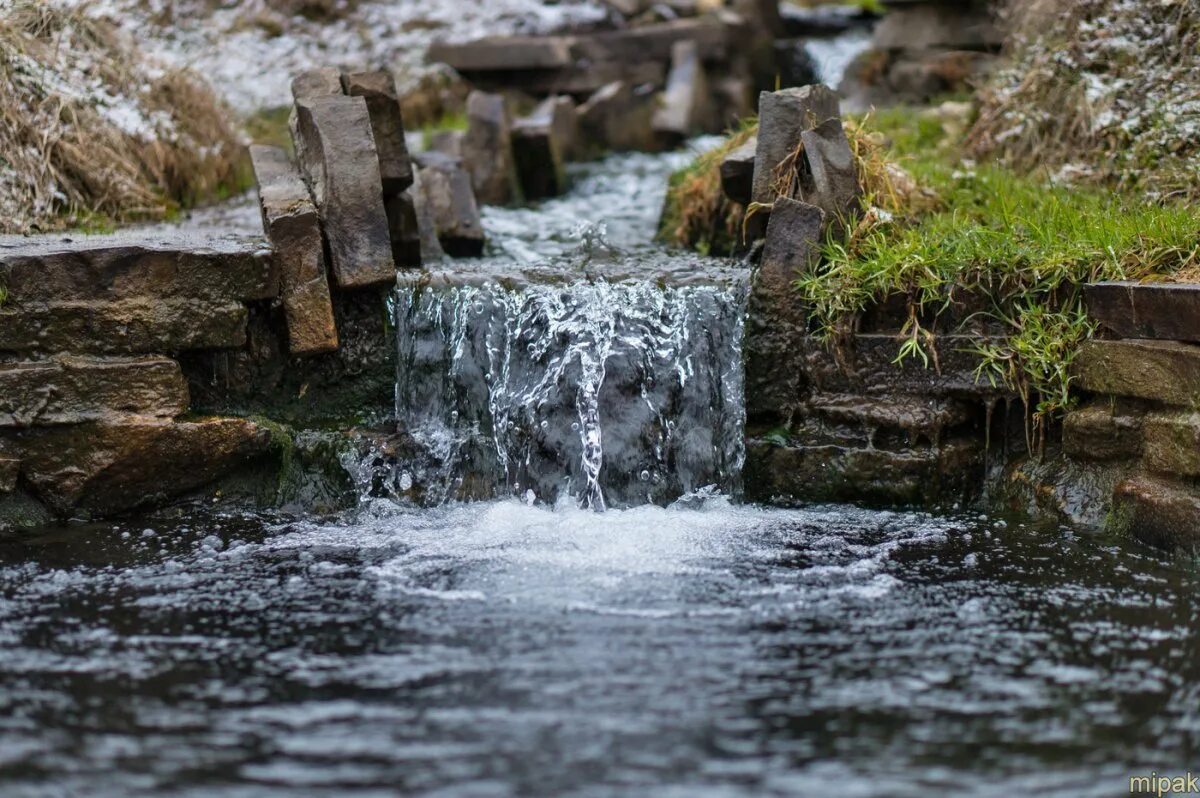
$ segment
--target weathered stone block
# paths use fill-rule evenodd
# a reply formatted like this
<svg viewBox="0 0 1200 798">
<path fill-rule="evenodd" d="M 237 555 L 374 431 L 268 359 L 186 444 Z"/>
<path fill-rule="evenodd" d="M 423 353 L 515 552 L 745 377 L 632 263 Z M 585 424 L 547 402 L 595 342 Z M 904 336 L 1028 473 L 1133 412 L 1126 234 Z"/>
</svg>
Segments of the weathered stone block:
<svg viewBox="0 0 1200 798">
<path fill-rule="evenodd" d="M 1200 342 L 1200 286 L 1177 284 L 1142 284 L 1126 282 L 1104 282 L 1085 286 L 1085 297 L 1089 314 L 1107 329 L 1119 337 Z"/>
<path fill-rule="evenodd" d="M 1136 476 L 1118 484 L 1113 495 L 1114 506 L 1112 516 L 1118 531 L 1127 533 L 1146 544 L 1164 549 L 1195 548 L 1200 541 L 1200 496 L 1193 490 L 1169 481 L 1146 476 Z"/>
<path fill-rule="evenodd" d="M 292 354 L 302 356 L 334 351 L 339 346 L 324 258 L 319 216 L 300 174 L 281 148 L 253 145 L 250 151 L 258 186 L 259 201 L 265 230 L 272 244 L 281 279 L 281 289 Z"/>
<path fill-rule="evenodd" d="M 839 117 L 827 120 L 811 130 L 801 132 L 801 140 L 804 146 L 803 162 L 799 177 L 800 199 L 824 210 L 828 219 L 840 226 L 859 210 L 861 191 L 853 155 Z"/>
<path fill-rule="evenodd" d="M 188 408 L 189 394 L 179 366 L 175 361 L 163 358 L 121 359 L 102 359 L 68 356 L 62 356 L 52 360 L 14 363 L 0 366 L 0 427 L 24 427 L 83 423 L 125 414 L 170 418 L 184 413 Z"/>
<path fill-rule="evenodd" d="M 435 42 L 427 51 L 427 60 L 431 63 L 443 63 L 460 72 L 468 73 L 472 72 L 546 70 L 559 69 L 573 65 L 575 58 L 571 50 L 575 40 L 571 37 L 539 36 L 520 36 L 516 37 L 495 37 L 457 44 Z"/>
<path fill-rule="evenodd" d="M 650 61 L 667 62 L 671 60 L 673 49 L 678 42 L 693 42 L 700 58 L 706 61 L 725 61 L 729 55 L 731 41 L 730 30 L 718 18 L 682 19 L 641 26 L 635 28 L 576 37 L 573 41 L 571 51 L 577 61 L 592 63 L 607 62 L 621 64 L 631 64 Z"/>
<path fill-rule="evenodd" d="M 731 201 L 744 205 L 749 205 L 752 196 L 755 161 L 757 146 L 757 138 L 752 138 L 726 156 L 720 167 L 720 173 L 723 192 Z"/>
<path fill-rule="evenodd" d="M 420 168 L 418 218 L 425 213 L 441 247 L 450 257 L 479 257 L 483 252 L 485 237 L 470 177 L 458 161 L 439 153 L 423 153 L 419 159 Z"/>
<path fill-rule="evenodd" d="M 617 151 L 653 151 L 659 144 L 650 125 L 655 105 L 646 98 L 636 95 L 631 85 L 624 81 L 618 81 L 606 85 L 594 93 L 579 109 L 579 121 L 586 141 L 597 146 Z"/>
<path fill-rule="evenodd" d="M 555 196 L 564 192 L 566 187 L 565 152 L 574 143 L 564 140 L 568 123 L 555 118 L 567 114 L 574 120 L 575 113 L 574 108 L 556 104 L 552 100 L 538 106 L 534 113 L 517 121 L 513 130 L 513 151 L 522 194 L 528 200 L 537 200 Z"/>
<path fill-rule="evenodd" d="M 814 268 L 819 262 L 826 218 L 826 214 L 820 207 L 783 197 L 776 200 L 768 227 L 766 243 L 756 281 L 756 290 L 760 290 L 780 301 L 785 301 L 794 305 L 792 284 L 798 275 Z"/>
<path fill-rule="evenodd" d="M 338 69 L 331 67 L 322 67 L 301 72 L 292 79 L 291 88 L 294 101 L 308 100 L 322 97 L 341 96 L 344 92 L 341 73 Z"/>
<path fill-rule="evenodd" d="M 422 258 L 420 228 L 415 206 L 411 191 L 405 191 L 387 200 L 386 207 L 390 234 L 392 242 L 394 260 L 399 268 L 420 268 L 423 262 Z"/>
<path fill-rule="evenodd" d="M 382 179 L 366 101 L 360 97 L 323 97 L 296 102 L 297 151 L 318 208 L 331 259 L 331 266 L 339 287 L 346 289 L 391 283 L 396 279 L 381 186 Z"/>
<path fill-rule="evenodd" d="M 505 98 L 500 95 L 475 91 L 469 96 L 467 106 L 468 129 L 462 143 L 464 163 L 470 173 L 477 203 L 487 205 L 505 205 L 518 198 L 519 190 L 513 152 L 512 125 Z"/>
<path fill-rule="evenodd" d="M 1102 462 L 1116 460 L 1136 460 L 1142 456 L 1142 415 L 1105 400 L 1101 400 L 1081 407 L 1068 413 L 1063 422 L 1063 449 L 1068 456 L 1076 460 Z"/>
<path fill-rule="evenodd" d="M 1072 365 L 1076 386 L 1094 393 L 1141 398 L 1177 406 L 1192 407 L 1200 403 L 1200 346 L 1177 342 L 1138 340 L 1091 340 L 1082 346 Z"/>
<path fill-rule="evenodd" d="M 884 16 L 874 32 L 873 47 L 879 50 L 914 50 L 936 48 L 996 50 L 1003 44 L 1003 35 L 986 8 L 978 4 L 960 3 L 921 3 L 895 9 Z"/>
<path fill-rule="evenodd" d="M 664 137 L 667 146 L 676 146 L 687 138 L 698 133 L 711 132 L 716 125 L 714 111 L 711 104 L 708 78 L 700 59 L 697 44 L 691 41 L 680 41 L 672 47 L 671 67 L 666 86 L 652 120 L 652 127 L 657 134 Z"/>
<path fill-rule="evenodd" d="M 252 240 L 229 238 L 200 239 L 187 235 L 156 236 L 146 233 L 133 232 L 106 236 L 80 236 L 67 241 L 57 236 L 27 239 L 4 239 L 0 244 L 0 283 L 5 284 L 8 295 L 7 305 L 31 305 L 67 301 L 116 300 L 140 298 L 224 302 L 273 299 L 279 291 L 278 273 L 261 239 Z"/>
<path fill-rule="evenodd" d="M 413 168 L 406 141 L 402 112 L 392 73 L 383 71 L 348 73 L 342 76 L 342 86 L 348 96 L 363 97 L 366 102 L 379 162 L 385 197 L 391 198 L 410 187 L 413 181 Z"/>
<path fill-rule="evenodd" d="M 963 401 L 941 397 L 930 397 L 915 395 L 869 396 L 854 394 L 815 394 L 806 402 L 805 409 L 808 413 L 831 421 L 858 426 L 868 431 L 881 430 L 897 430 L 906 433 L 913 439 L 923 438 L 932 444 L 941 440 L 945 431 L 967 424 L 972 418 L 971 408 Z"/>
<path fill-rule="evenodd" d="M 840 116 L 838 96 L 823 84 L 773 92 L 765 92 L 760 95 L 759 114 L 760 121 L 753 184 L 752 201 L 770 204 L 776 199 L 773 189 L 774 171 L 799 145 L 803 131 L 812 129 L 826 121 Z"/>
<path fill-rule="evenodd" d="M 1144 464 L 1152 471 L 1169 475 L 1195 477 L 1200 476 L 1200 412 L 1189 411 L 1185 412 L 1155 412 L 1147 415 L 1144 422 Z"/>
<path fill-rule="evenodd" d="M 270 451 L 270 434 L 249 420 L 226 418 L 180 423 L 163 420 L 134 418 L 115 422 L 25 430 L 10 435 L 7 445 L 18 453 L 21 474 L 41 500 L 63 515 L 81 511 L 108 515 L 192 491 Z"/>
<path fill-rule="evenodd" d="M 237 348 L 246 343 L 247 307 L 240 303 L 217 304 L 200 301 L 137 299 L 112 302 L 66 302 L 43 305 L 0 309 L 0 352 L 36 353 L 125 354 L 173 353 L 187 350 Z"/>
</svg>

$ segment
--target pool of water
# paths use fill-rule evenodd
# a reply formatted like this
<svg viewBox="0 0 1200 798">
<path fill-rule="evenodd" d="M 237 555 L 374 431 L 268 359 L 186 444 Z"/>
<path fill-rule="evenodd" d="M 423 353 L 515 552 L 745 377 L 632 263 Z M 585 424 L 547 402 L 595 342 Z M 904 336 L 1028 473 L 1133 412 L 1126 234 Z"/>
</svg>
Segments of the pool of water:
<svg viewBox="0 0 1200 798">
<path fill-rule="evenodd" d="M 845 507 L 770 511 L 700 494 L 666 508 L 650 506 L 600 513 L 503 501 L 414 510 L 376 501 L 345 517 L 292 520 L 186 508 L 124 525 L 53 531 L 0 546 L 0 794 L 7 796 L 713 795 L 1127 795 L 1130 774 L 1184 770 L 1195 758 L 1200 719 L 1196 576 L 1182 565 L 1138 550 L 1113 548 L 1059 529 L 1031 529 L 996 518 L 868 511 Z"/>
</svg>

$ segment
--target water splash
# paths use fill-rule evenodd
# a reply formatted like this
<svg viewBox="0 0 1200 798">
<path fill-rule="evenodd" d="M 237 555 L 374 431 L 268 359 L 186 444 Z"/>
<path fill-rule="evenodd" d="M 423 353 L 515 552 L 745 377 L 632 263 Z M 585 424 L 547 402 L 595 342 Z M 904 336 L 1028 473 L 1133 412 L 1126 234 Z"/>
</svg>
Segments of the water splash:
<svg viewBox="0 0 1200 798">
<path fill-rule="evenodd" d="M 612 283 L 601 281 L 559 285 L 541 284 L 507 288 L 495 283 L 434 288 L 419 284 L 400 288 L 396 302 L 399 362 L 396 411 L 414 445 L 411 457 L 397 467 L 414 477 L 425 503 L 514 495 L 550 504 L 568 496 L 585 507 L 600 511 L 613 504 L 665 503 L 710 484 L 736 492 L 743 458 L 742 323 L 744 288 L 740 285 L 661 286 L 647 281 Z"/>
</svg>

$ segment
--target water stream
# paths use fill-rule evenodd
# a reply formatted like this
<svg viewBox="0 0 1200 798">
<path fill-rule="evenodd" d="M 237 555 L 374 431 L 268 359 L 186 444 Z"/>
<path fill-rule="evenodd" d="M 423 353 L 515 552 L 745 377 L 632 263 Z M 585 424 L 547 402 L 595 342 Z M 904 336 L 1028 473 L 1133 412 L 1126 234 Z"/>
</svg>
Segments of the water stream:
<svg viewBox="0 0 1200 798">
<path fill-rule="evenodd" d="M 470 269 L 455 263 L 401 288 L 395 299 L 402 361 L 396 405 L 416 448 L 394 464 L 395 500 L 367 499 L 356 511 L 321 519 L 186 506 L 104 525 L 76 525 L 0 543 L 0 794 L 6 796 L 214 796 L 236 798 L 420 796 L 1106 796 L 1127 794 L 1129 775 L 1186 770 L 1200 741 L 1200 606 L 1194 569 L 1164 557 L 990 515 L 877 512 L 838 506 L 785 511 L 737 504 L 741 415 L 740 330 L 745 271 L 663 251 L 650 241 L 667 171 L 687 155 L 619 157 L 578 169 L 572 194 L 538 208 L 489 211 L 494 249 Z"/>
</svg>

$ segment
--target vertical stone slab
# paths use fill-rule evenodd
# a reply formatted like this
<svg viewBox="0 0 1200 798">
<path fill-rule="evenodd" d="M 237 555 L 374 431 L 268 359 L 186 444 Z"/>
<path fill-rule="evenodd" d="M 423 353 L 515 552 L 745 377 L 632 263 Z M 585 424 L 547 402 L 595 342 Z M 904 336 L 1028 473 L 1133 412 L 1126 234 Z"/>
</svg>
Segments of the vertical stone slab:
<svg viewBox="0 0 1200 798">
<path fill-rule="evenodd" d="M 326 269 L 318 214 L 299 172 L 282 149 L 277 147 L 252 145 L 250 152 L 258 187 L 259 202 L 264 227 L 280 272 L 282 298 L 289 335 L 289 350 L 294 355 L 303 356 L 335 351 L 339 345 Z"/>
<path fill-rule="evenodd" d="M 300 100 L 296 104 L 297 151 L 318 209 L 334 275 L 340 288 L 351 289 L 395 282 L 395 268 L 382 190 L 382 179 L 367 106 L 364 98 L 340 96 Z"/>
<path fill-rule="evenodd" d="M 697 44 L 692 41 L 679 41 L 672 46 L 671 68 L 666 86 L 652 120 L 652 126 L 656 134 L 665 138 L 665 143 L 671 146 L 677 145 L 690 136 L 702 132 L 711 132 L 715 125 L 710 97 L 709 82 L 700 58 Z"/>
<path fill-rule="evenodd" d="M 655 107 L 652 97 L 640 96 L 626 81 L 614 81 L 597 90 L 578 110 L 579 125 L 591 149 L 610 149 L 616 151 L 654 151 L 659 148 L 651 123 Z"/>
<path fill-rule="evenodd" d="M 814 129 L 803 131 L 800 136 L 804 146 L 803 168 L 800 181 L 800 197 L 806 202 L 821 208 L 840 228 L 843 222 L 859 211 L 859 199 L 862 193 L 852 151 L 840 118 L 833 118 L 825 121 Z"/>
<path fill-rule="evenodd" d="M 773 92 L 763 92 L 760 96 L 759 116 L 760 120 L 753 184 L 752 201 L 769 204 L 776 199 L 772 188 L 776 168 L 800 144 L 802 132 L 816 127 L 827 120 L 840 116 L 838 96 L 823 84 Z"/>
<path fill-rule="evenodd" d="M 468 128 L 462 143 L 464 160 L 469 171 L 477 202 L 492 205 L 503 205 L 511 202 L 519 196 L 512 146 L 512 124 L 504 96 L 475 91 L 468 96 L 467 108 Z"/>
<path fill-rule="evenodd" d="M 513 129 L 513 149 L 516 168 L 523 195 L 527 200 L 537 200 L 559 195 L 566 190 L 565 162 L 567 149 L 574 143 L 566 139 L 573 134 L 565 117 L 575 118 L 573 103 L 569 107 L 556 102 L 556 98 L 551 98 L 538 106 L 531 115 L 515 121 Z"/>
<path fill-rule="evenodd" d="M 411 189 L 389 198 L 386 202 L 386 208 L 393 252 L 393 257 L 398 268 L 419 268 L 423 265 L 420 227 L 412 192 L 416 189 Z"/>
<path fill-rule="evenodd" d="M 751 138 L 746 143 L 729 153 L 721 163 L 720 172 L 723 194 L 732 201 L 747 206 L 751 201 L 757 144 L 757 138 Z"/>
<path fill-rule="evenodd" d="M 342 76 L 338 69 L 331 67 L 323 67 L 302 72 L 294 77 L 291 84 L 291 89 L 294 101 L 308 100 L 321 97 L 338 96 L 343 95 Z"/>
<path fill-rule="evenodd" d="M 440 153 L 423 153 L 420 157 L 419 185 L 420 185 L 422 212 L 428 214 L 428 220 L 444 252 L 452 257 L 477 257 L 483 254 L 485 239 L 478 207 L 469 176 L 458 161 Z"/>
<path fill-rule="evenodd" d="M 348 73 L 342 76 L 342 85 L 346 94 L 352 97 L 363 97 L 367 105 L 372 130 L 378 155 L 384 195 L 390 199 L 411 186 L 413 181 L 413 169 L 407 146 L 401 108 L 393 77 L 390 72 L 380 71 Z"/>
</svg>

